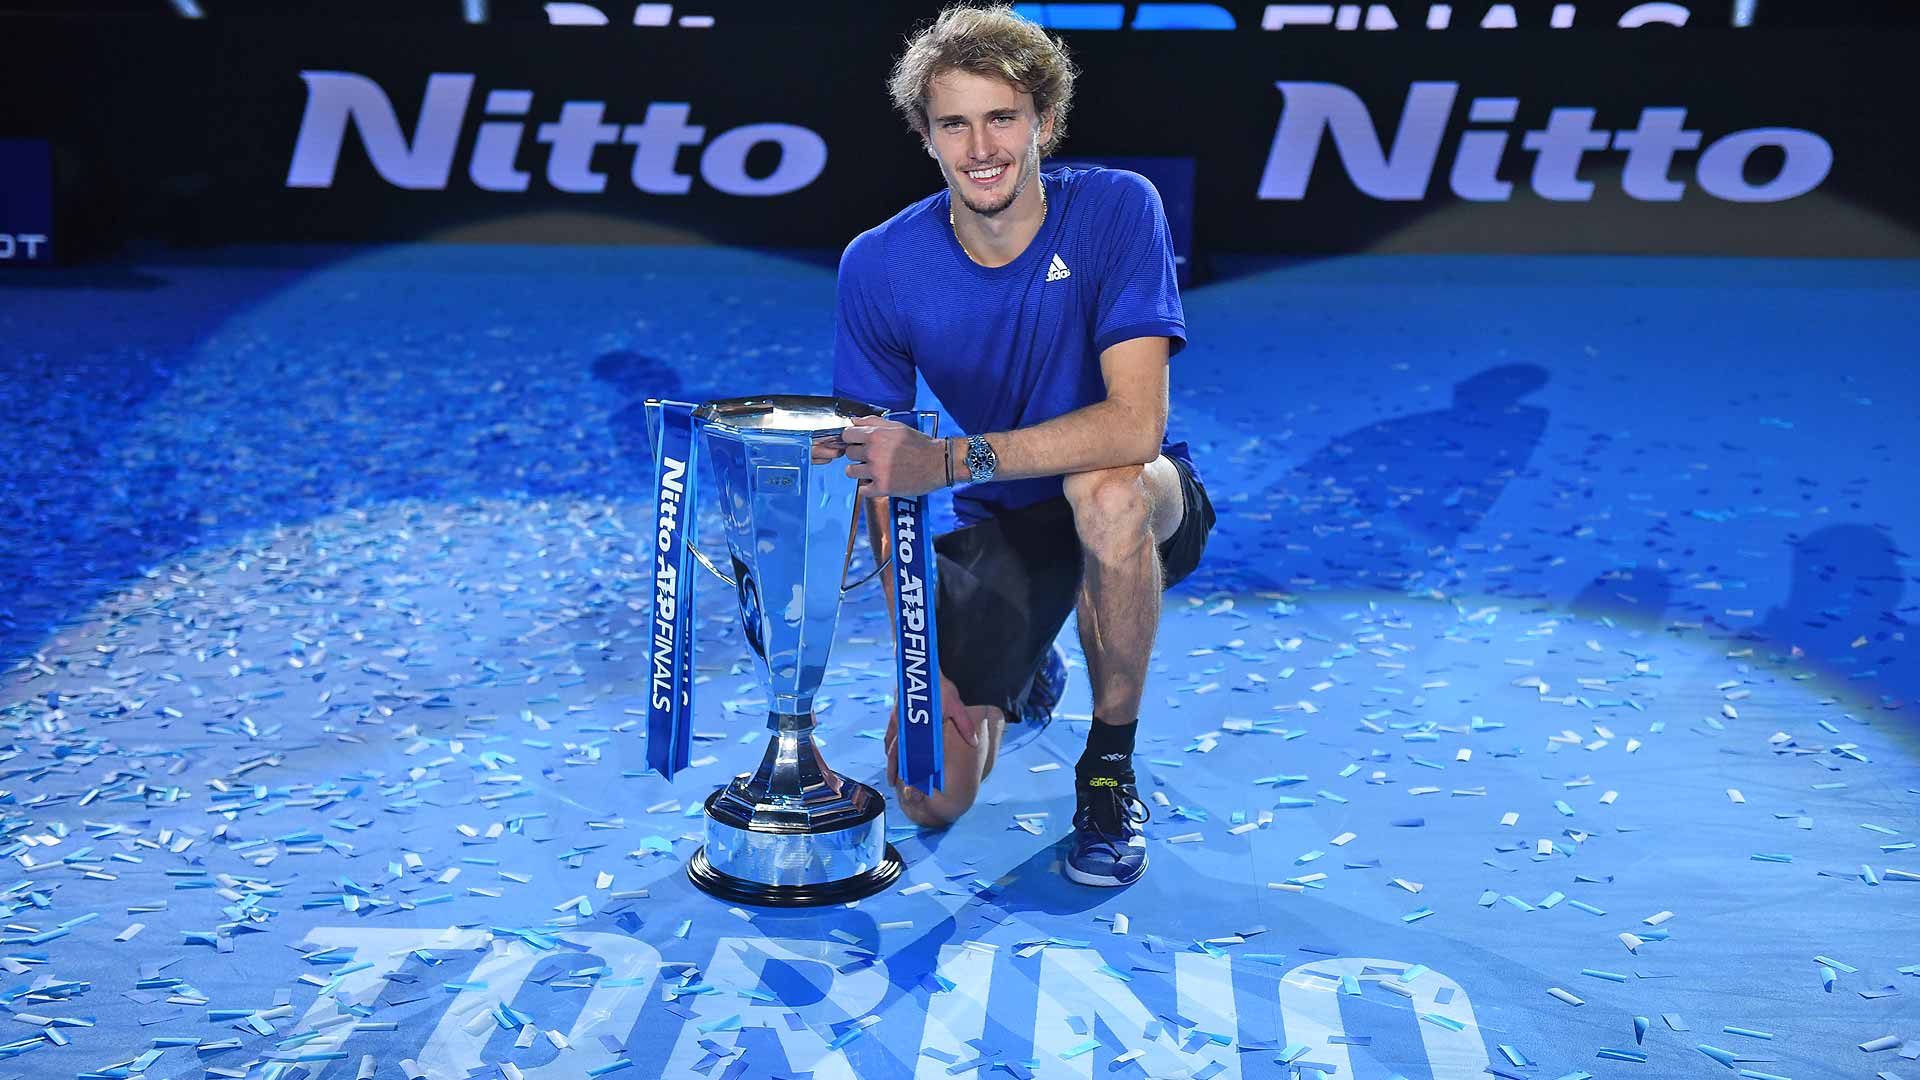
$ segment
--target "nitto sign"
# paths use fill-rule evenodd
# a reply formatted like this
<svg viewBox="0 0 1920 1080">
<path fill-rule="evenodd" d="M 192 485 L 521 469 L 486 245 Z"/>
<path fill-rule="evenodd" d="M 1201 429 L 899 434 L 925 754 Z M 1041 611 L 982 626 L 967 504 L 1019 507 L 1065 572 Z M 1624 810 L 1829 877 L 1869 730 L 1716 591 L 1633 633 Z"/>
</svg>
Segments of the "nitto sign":
<svg viewBox="0 0 1920 1080">
<path fill-rule="evenodd" d="M 1686 181 L 1672 175 L 1676 154 L 1698 150 L 1692 180 L 1708 195 L 1735 203 L 1781 202 L 1810 192 L 1828 177 L 1835 156 L 1826 138 L 1805 129 L 1770 127 L 1735 131 L 1704 143 L 1703 131 L 1686 128 L 1686 108 L 1642 108 L 1635 128 L 1612 131 L 1595 129 L 1593 108 L 1553 108 L 1544 128 L 1520 132 L 1519 146 L 1534 155 L 1529 181 L 1535 194 L 1552 201 L 1590 201 L 1596 185 L 1578 178 L 1586 154 L 1610 151 L 1624 155 L 1619 184 L 1630 198 L 1651 202 L 1678 201 L 1688 189 Z M 1328 135 L 1354 187 L 1375 199 L 1408 201 L 1428 197 L 1458 95 L 1458 82 L 1421 82 L 1412 84 L 1388 150 L 1365 103 L 1350 89 L 1331 83 L 1277 82 L 1285 100 L 1257 193 L 1262 200 L 1303 200 L 1322 144 Z M 1446 181 L 1455 196 L 1472 201 L 1508 201 L 1515 185 L 1496 176 L 1511 146 L 1509 129 L 1469 127 L 1454 146 Z M 1471 100 L 1467 118 L 1469 125 L 1511 125 L 1520 106 L 1517 97 L 1480 97 Z M 1763 147 L 1775 151 L 1781 163 L 1772 177 L 1755 183 L 1747 178 L 1747 160 Z"/>
<path fill-rule="evenodd" d="M 477 79 L 472 73 L 431 74 L 411 138 L 406 135 L 387 92 L 368 77 L 348 72 L 302 71 L 308 95 L 286 182 L 292 188 L 332 188 L 348 128 L 353 128 L 376 172 L 395 188 L 445 190 L 457 160 L 465 155 L 467 177 L 482 190 L 509 193 L 528 192 L 535 174 L 518 166 L 536 95 L 528 89 L 492 90 L 486 94 L 485 116 L 470 147 L 463 144 L 463 126 Z M 824 139 L 808 128 L 784 123 L 756 123 L 733 128 L 708 138 L 707 128 L 690 123 L 690 104 L 649 102 L 639 123 L 607 123 L 605 101 L 565 101 L 551 120 L 534 126 L 533 140 L 547 147 L 543 180 L 552 190 L 594 195 L 606 191 L 609 175 L 593 168 L 594 151 L 603 146 L 631 146 L 628 179 L 634 189 L 652 195 L 687 195 L 692 189 L 696 174 L 679 170 L 682 150 L 699 147 L 697 177 L 709 187 L 727 195 L 757 197 L 785 195 L 807 186 L 821 175 L 828 155 Z M 756 177 L 746 168 L 749 153 L 764 145 L 774 148 L 772 171 Z"/>
</svg>

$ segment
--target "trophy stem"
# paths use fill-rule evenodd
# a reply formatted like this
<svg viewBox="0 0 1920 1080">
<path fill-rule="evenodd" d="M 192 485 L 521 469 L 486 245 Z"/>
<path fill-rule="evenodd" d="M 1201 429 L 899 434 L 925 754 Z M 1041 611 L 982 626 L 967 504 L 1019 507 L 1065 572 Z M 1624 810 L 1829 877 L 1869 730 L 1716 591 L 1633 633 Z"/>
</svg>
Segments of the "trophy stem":
<svg viewBox="0 0 1920 1080">
<path fill-rule="evenodd" d="M 884 800 L 874 788 L 840 776 L 827 766 L 812 736 L 816 718 L 810 713 L 772 711 L 767 722 L 772 735 L 759 767 L 715 791 L 706 801 L 707 843 L 687 866 L 690 879 L 702 890 L 725 899 L 770 906 L 803 906 L 851 901 L 884 889 L 899 877 L 903 864 L 896 850 L 884 840 Z"/>
<path fill-rule="evenodd" d="M 813 714 L 774 712 L 769 714 L 768 726 L 772 734 L 757 770 L 737 775 L 720 793 L 712 809 L 715 815 L 743 829 L 754 821 L 779 829 L 809 830 L 835 827 L 863 815 L 868 800 L 827 765 L 812 737 L 815 721 Z"/>
<path fill-rule="evenodd" d="M 809 735 L 816 725 L 816 720 L 813 712 L 797 713 L 775 711 L 770 711 L 767 725 L 769 729 L 779 734 L 793 733 L 797 735 Z"/>
</svg>

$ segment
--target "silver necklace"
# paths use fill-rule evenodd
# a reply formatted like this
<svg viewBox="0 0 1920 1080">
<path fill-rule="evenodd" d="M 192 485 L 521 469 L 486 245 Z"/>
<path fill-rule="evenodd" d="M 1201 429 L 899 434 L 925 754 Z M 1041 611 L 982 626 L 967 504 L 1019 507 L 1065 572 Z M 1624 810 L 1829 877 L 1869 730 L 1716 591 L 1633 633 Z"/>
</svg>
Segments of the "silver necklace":
<svg viewBox="0 0 1920 1080">
<path fill-rule="evenodd" d="M 958 234 L 957 225 L 952 207 L 952 197 L 950 193 L 949 218 L 950 226 L 957 242 L 970 261 L 979 262 L 972 254 Z M 1044 226 L 1048 210 L 1047 200 L 1044 182 L 1044 177 L 1039 177 L 1041 183 L 1040 192 L 1042 207 L 1042 215 L 1040 226 Z"/>
</svg>

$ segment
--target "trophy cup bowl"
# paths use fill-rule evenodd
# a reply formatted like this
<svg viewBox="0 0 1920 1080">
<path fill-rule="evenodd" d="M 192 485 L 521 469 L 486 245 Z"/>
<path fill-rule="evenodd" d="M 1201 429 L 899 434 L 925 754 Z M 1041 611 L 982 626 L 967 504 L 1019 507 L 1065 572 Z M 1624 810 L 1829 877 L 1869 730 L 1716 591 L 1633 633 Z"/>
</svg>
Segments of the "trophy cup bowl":
<svg viewBox="0 0 1920 1080">
<path fill-rule="evenodd" d="M 885 837 L 885 800 L 877 790 L 833 772 L 814 741 L 814 701 L 826 670 L 857 528 L 859 482 L 847 476 L 838 436 L 854 418 L 885 413 L 874 406 L 832 397 L 766 396 L 711 400 L 693 411 L 694 431 L 718 488 L 733 574 L 724 574 L 694 547 L 696 558 L 737 591 L 741 627 L 768 695 L 770 742 L 756 771 L 740 774 L 705 800 L 705 845 L 689 860 L 687 875 L 697 888 L 719 898 L 762 906 L 806 906 L 848 902 L 883 890 L 899 877 L 904 863 Z"/>
</svg>

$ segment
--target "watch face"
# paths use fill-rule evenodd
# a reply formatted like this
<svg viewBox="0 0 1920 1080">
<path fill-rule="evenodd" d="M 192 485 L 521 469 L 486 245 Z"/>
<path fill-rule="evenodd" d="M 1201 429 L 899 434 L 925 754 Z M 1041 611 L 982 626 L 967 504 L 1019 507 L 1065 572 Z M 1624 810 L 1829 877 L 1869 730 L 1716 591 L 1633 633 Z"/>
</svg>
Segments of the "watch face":
<svg viewBox="0 0 1920 1080">
<path fill-rule="evenodd" d="M 967 461 L 969 472 L 974 482 L 984 482 L 992 479 L 997 465 L 997 460 L 990 446 L 984 438 L 976 437 L 970 440 Z"/>
</svg>

